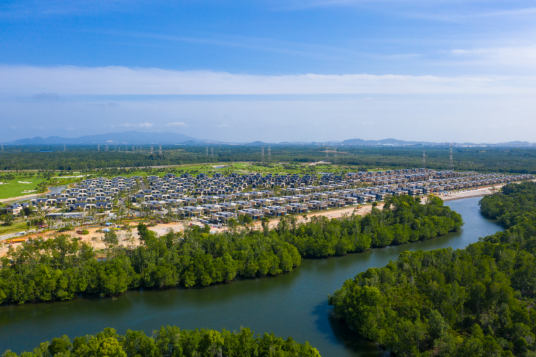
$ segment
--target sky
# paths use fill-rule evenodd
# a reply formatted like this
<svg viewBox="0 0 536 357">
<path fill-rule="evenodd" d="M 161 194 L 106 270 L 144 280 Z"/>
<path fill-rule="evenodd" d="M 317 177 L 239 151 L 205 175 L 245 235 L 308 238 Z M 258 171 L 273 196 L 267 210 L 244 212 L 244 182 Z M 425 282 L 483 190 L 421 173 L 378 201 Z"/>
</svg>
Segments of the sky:
<svg viewBox="0 0 536 357">
<path fill-rule="evenodd" d="M 392 138 L 421 141 L 494 143 L 518 140 L 535 142 L 536 118 L 536 2 L 520 0 L 238 0 L 234 1 L 210 0 L 2 0 L 0 4 L 0 142 L 6 143 L 20 138 L 58 136 L 71 137 L 134 130 L 152 132 L 177 132 L 201 139 L 235 142 L 327 141 Z"/>
</svg>

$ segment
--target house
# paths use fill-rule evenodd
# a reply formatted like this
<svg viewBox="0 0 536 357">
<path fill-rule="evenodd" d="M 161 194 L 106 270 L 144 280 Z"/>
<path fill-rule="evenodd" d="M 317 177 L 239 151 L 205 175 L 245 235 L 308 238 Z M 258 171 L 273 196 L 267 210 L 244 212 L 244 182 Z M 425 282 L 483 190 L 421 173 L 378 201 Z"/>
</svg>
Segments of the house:
<svg viewBox="0 0 536 357">
<path fill-rule="evenodd" d="M 275 217 L 285 216 L 287 213 L 287 209 L 283 207 L 279 206 L 266 206 L 268 207 L 263 207 L 263 209 L 262 210 L 265 215 L 267 215 Z"/>
<path fill-rule="evenodd" d="M 23 208 L 19 203 L 15 203 L 6 207 L 6 211 L 7 213 L 11 213 L 13 215 L 19 215 Z"/>
<path fill-rule="evenodd" d="M 231 218 L 233 219 L 237 219 L 237 214 L 230 212 L 216 212 L 211 215 L 211 221 L 219 223 L 220 222 L 227 223 Z"/>
<path fill-rule="evenodd" d="M 307 204 L 297 203 L 288 203 L 286 206 L 287 210 L 293 213 L 298 214 L 305 213 L 309 211 L 309 208 Z"/>
<path fill-rule="evenodd" d="M 250 209 L 244 209 L 239 211 L 239 214 L 243 215 L 247 215 L 253 219 L 254 220 L 262 219 L 264 216 L 264 214 L 262 210 L 254 209 L 248 208 Z"/>
<path fill-rule="evenodd" d="M 311 200 L 308 204 L 311 209 L 314 210 L 326 210 L 328 206 L 328 202 L 326 201 Z"/>
</svg>

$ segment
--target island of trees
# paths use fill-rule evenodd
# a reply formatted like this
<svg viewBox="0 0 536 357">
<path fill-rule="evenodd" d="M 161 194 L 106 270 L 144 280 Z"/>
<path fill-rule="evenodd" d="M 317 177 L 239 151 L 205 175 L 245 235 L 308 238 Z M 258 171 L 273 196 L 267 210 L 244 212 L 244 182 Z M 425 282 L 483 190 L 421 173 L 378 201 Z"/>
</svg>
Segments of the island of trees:
<svg viewBox="0 0 536 357">
<path fill-rule="evenodd" d="M 482 212 L 485 216 L 496 220 L 505 226 L 505 230 L 484 238 L 462 250 L 442 249 L 430 251 L 405 252 L 395 261 L 382 268 L 372 268 L 348 281 L 329 298 L 329 302 L 352 329 L 369 339 L 377 342 L 398 356 L 536 356 L 536 312 L 534 308 L 536 295 L 536 183 L 528 183 L 507 185 L 497 194 L 483 198 L 480 204 Z"/>
<path fill-rule="evenodd" d="M 119 335 L 113 328 L 108 328 L 94 336 L 88 335 L 81 337 L 77 337 L 72 341 L 66 336 L 55 338 L 50 342 L 43 342 L 31 352 L 23 352 L 20 357 L 67 357 L 147 357 L 164 356 L 175 357 L 208 356 L 243 357 L 260 356 L 303 357 L 320 357 L 319 351 L 307 342 L 301 345 L 289 337 L 287 341 L 266 332 L 263 336 L 255 335 L 246 327 L 237 332 L 208 330 L 181 330 L 177 327 L 161 327 L 150 338 L 142 331 L 134 331 L 128 330 L 125 335 Z M 1 356 L 6 357 L 18 357 L 19 355 L 8 350 Z"/>
<path fill-rule="evenodd" d="M 39 239 L 27 241 L 17 248 L 11 248 L 6 256 L 1 259 L 0 280 L 0 303 L 18 303 L 73 299 L 81 294 L 108 296 L 120 294 L 129 289 L 144 288 L 164 289 L 179 286 L 187 287 L 208 285 L 233 281 L 236 277 L 253 278 L 290 272 L 301 264 L 301 258 L 322 258 L 428 239 L 459 229 L 462 224 L 461 216 L 443 205 L 443 200 L 432 196 L 422 205 L 419 197 L 401 196 L 388 199 L 382 210 L 373 207 L 372 213 L 364 217 L 353 215 L 340 219 L 328 219 L 324 217 L 314 217 L 306 223 L 298 223 L 295 217 L 282 218 L 276 229 L 269 230 L 265 221 L 261 230 L 248 228 L 231 230 L 223 233 L 211 234 L 207 225 L 204 230 L 196 226 L 183 233 L 170 233 L 159 237 L 142 224 L 137 227 L 143 245 L 133 248 L 121 248 L 117 246 L 117 238 L 113 233 L 107 234 L 105 240 L 108 245 L 106 252 L 99 255 L 88 245 L 68 236 L 62 235 L 52 239 Z"/>
</svg>

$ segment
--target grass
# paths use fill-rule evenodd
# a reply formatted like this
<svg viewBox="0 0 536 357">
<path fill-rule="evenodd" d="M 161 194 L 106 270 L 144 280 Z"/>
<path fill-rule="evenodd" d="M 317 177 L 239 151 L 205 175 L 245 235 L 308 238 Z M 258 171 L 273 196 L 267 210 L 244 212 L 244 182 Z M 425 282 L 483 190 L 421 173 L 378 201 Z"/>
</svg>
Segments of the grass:
<svg viewBox="0 0 536 357">
<path fill-rule="evenodd" d="M 24 231 L 26 231 L 28 228 L 26 224 L 26 220 L 21 222 L 16 222 L 14 223 L 10 226 L 6 226 L 0 225 L 0 235 L 8 234 L 13 233 Z"/>
<path fill-rule="evenodd" d="M 10 180 L 4 181 L 6 180 L 1 181 L 5 184 L 0 185 L 0 199 L 3 199 L 15 197 L 31 194 L 36 194 L 36 192 L 22 192 L 25 191 L 32 190 L 36 190 L 38 184 L 44 181 L 44 178 L 27 177 L 22 178 L 17 178 Z M 30 184 L 22 183 L 18 182 L 30 182 Z"/>
</svg>

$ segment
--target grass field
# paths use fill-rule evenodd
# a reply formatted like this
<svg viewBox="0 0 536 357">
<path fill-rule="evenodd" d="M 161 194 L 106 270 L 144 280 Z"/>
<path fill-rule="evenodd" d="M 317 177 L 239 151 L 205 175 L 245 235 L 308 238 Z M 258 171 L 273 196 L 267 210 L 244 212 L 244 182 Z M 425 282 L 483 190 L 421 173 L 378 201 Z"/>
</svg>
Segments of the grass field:
<svg viewBox="0 0 536 357">
<path fill-rule="evenodd" d="M 357 167 L 332 165 L 307 165 L 299 163 L 286 164 L 282 163 L 275 163 L 268 166 L 246 163 L 248 162 L 236 162 L 234 163 L 214 163 L 202 164 L 184 165 L 148 170 L 127 170 L 129 172 L 118 174 L 125 177 L 154 175 L 162 176 L 169 172 L 178 175 L 182 173 L 188 173 L 195 175 L 202 173 L 211 175 L 215 173 L 222 173 L 226 175 L 233 173 L 243 174 L 254 173 L 269 174 L 267 173 L 278 174 L 317 174 L 329 172 L 334 173 L 339 173 L 342 171 L 357 171 Z M 96 173 L 96 176 L 100 176 L 113 177 L 118 175 L 114 173 L 114 169 L 109 171 L 103 171 Z"/>
<path fill-rule="evenodd" d="M 13 233 L 25 231 L 28 229 L 26 222 L 27 221 L 22 221 L 24 222 L 17 222 L 10 226 L 6 226 L 0 225 L 0 235 Z"/>
<path fill-rule="evenodd" d="M 25 177 L 23 178 L 18 178 L 6 181 L 2 181 L 3 183 L 0 187 L 0 199 L 4 199 L 8 198 L 21 196 L 30 194 L 34 194 L 37 192 L 23 192 L 28 191 L 36 190 L 38 184 L 45 180 L 42 178 L 37 178 L 33 177 L 29 178 Z M 20 182 L 30 182 L 28 183 L 18 183 Z"/>
</svg>

